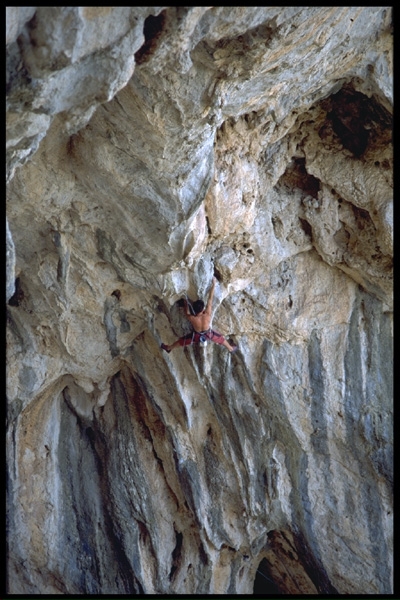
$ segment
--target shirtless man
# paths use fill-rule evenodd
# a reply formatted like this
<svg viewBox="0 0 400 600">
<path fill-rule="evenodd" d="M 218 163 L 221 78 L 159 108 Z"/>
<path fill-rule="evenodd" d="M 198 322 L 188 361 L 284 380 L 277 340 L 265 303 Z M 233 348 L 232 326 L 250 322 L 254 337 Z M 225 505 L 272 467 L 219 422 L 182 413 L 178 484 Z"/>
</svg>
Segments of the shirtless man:
<svg viewBox="0 0 400 600">
<path fill-rule="evenodd" d="M 232 353 L 237 350 L 237 346 L 233 346 L 226 340 L 224 336 L 210 328 L 212 313 L 212 304 L 216 279 L 214 276 L 206 308 L 202 300 L 196 300 L 193 304 L 194 316 L 190 311 L 187 301 L 184 299 L 185 315 L 193 327 L 193 332 L 176 340 L 172 345 L 161 344 L 162 349 L 169 353 L 170 351 L 179 346 L 185 346 L 204 341 L 209 340 L 224 346 Z"/>
</svg>

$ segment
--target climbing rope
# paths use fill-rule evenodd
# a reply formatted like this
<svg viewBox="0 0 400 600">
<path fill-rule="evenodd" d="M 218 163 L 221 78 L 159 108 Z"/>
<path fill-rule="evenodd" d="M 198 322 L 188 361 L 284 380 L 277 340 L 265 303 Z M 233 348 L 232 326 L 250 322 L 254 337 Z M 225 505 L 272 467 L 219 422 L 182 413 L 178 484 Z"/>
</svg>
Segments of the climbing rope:
<svg viewBox="0 0 400 600">
<path fill-rule="evenodd" d="M 185 291 L 184 294 L 185 295 L 186 301 L 190 307 L 192 314 L 195 315 L 195 313 L 192 305 Z"/>
<path fill-rule="evenodd" d="M 275 582 L 273 581 L 258 569 L 256 569 L 256 573 L 258 573 L 268 581 L 269 581 L 273 584 L 272 585 L 276 586 Z M 189 299 L 187 294 L 184 291 L 184 295 L 193 315 L 195 314 L 193 308 L 192 304 Z M 248 560 L 249 558 L 250 557 L 245 554 L 244 554 L 239 550 L 237 550 L 242 556 L 244 560 Z M 194 333 L 195 333 L 193 328 L 192 338 L 192 342 L 193 344 Z M 210 325 L 210 330 L 211 328 L 212 320 L 211 318 Z M 188 344 L 184 344 L 184 346 L 186 345 Z"/>
<path fill-rule="evenodd" d="M 186 293 L 186 292 L 184 293 L 186 300 L 186 301 L 190 308 L 191 312 L 194 316 L 194 313 L 195 315 L 193 307 Z M 191 344 L 192 346 L 194 337 L 195 332 L 193 328 L 191 342 L 190 346 Z M 189 344 L 186 344 L 186 340 L 185 340 L 184 345 L 184 347 Z"/>
<path fill-rule="evenodd" d="M 270 582 L 275 586 L 276 586 L 275 582 L 268 577 L 260 571 L 258 570 L 260 569 L 256 569 L 256 572 L 260 574 L 263 577 Z M 241 554 L 243 553 L 238 550 L 238 552 L 242 555 L 243 559 L 247 561 L 249 558 L 249 556 L 247 555 Z"/>
</svg>

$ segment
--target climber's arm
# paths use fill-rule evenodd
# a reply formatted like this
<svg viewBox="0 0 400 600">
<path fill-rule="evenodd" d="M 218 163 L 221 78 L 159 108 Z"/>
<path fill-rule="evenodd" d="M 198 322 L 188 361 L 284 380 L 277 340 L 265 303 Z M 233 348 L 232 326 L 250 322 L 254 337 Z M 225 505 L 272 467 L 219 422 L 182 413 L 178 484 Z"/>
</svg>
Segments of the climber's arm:
<svg viewBox="0 0 400 600">
<path fill-rule="evenodd" d="M 186 299 L 183 299 L 183 301 L 185 313 L 186 317 L 191 316 L 192 313 L 191 312 L 188 303 Z"/>
<path fill-rule="evenodd" d="M 211 316 L 212 312 L 212 304 L 213 300 L 214 292 L 215 287 L 216 279 L 214 276 L 213 279 L 209 296 L 205 312 L 207 315 Z"/>
</svg>

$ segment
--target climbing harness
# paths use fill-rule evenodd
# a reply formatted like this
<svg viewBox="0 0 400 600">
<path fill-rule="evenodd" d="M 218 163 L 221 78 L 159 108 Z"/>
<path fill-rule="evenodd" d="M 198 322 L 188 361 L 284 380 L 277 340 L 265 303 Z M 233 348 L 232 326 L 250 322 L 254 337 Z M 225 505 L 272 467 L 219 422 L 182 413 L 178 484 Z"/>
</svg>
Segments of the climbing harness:
<svg viewBox="0 0 400 600">
<path fill-rule="evenodd" d="M 200 346 L 205 347 L 207 346 L 207 338 L 203 335 L 201 335 L 200 338 Z"/>
</svg>

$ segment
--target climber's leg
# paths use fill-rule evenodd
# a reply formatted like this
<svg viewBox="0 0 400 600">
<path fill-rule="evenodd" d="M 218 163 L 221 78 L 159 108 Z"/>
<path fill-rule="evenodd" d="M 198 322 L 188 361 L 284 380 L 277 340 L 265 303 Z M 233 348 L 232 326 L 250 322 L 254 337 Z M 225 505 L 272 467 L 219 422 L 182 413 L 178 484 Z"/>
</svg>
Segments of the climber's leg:
<svg viewBox="0 0 400 600">
<path fill-rule="evenodd" d="M 182 347 L 191 345 L 199 341 L 198 339 L 199 335 L 195 332 L 193 332 L 176 340 L 172 345 L 161 344 L 161 348 L 167 352 L 169 353 L 169 352 L 177 347 L 181 346 Z"/>
<path fill-rule="evenodd" d="M 216 331 L 212 330 L 207 334 L 208 339 L 211 339 L 212 341 L 225 347 L 232 353 L 236 351 L 238 347 L 235 345 L 231 345 L 226 339 L 223 335 Z"/>
<path fill-rule="evenodd" d="M 171 345 L 167 345 L 163 343 L 161 344 L 161 348 L 167 352 L 168 353 L 169 353 L 175 348 L 183 345 L 182 340 L 182 338 L 181 338 L 177 340 Z M 188 344 L 190 343 L 189 341 Z"/>
<path fill-rule="evenodd" d="M 234 353 L 238 348 L 239 347 L 235 345 L 233 346 L 226 340 L 225 340 L 222 345 L 223 345 L 232 353 Z"/>
</svg>

